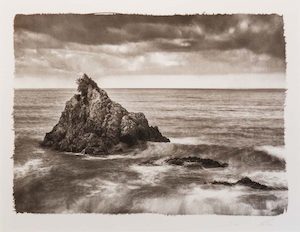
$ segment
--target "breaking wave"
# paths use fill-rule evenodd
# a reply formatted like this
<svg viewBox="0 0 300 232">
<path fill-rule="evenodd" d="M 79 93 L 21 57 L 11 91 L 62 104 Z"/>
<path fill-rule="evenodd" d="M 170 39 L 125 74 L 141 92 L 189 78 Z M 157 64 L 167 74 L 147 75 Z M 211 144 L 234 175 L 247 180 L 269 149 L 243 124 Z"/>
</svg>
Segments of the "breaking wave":
<svg viewBox="0 0 300 232">
<path fill-rule="evenodd" d="M 153 159 L 158 161 L 167 157 L 176 157 L 197 156 L 195 157 L 214 159 L 218 161 L 229 163 L 229 166 L 240 167 L 245 167 L 254 168 L 261 167 L 259 168 L 267 167 L 270 169 L 285 169 L 285 161 L 283 155 L 284 149 L 275 147 L 268 146 L 262 147 L 241 147 L 243 148 L 225 146 L 221 145 L 207 144 L 189 144 L 173 143 L 174 141 L 170 143 L 158 143 L 148 142 L 146 148 L 141 150 L 137 149 L 132 152 L 128 155 L 124 156 L 113 156 L 110 158 L 142 158 Z"/>
<path fill-rule="evenodd" d="M 172 214 L 170 215 L 179 214 L 216 214 L 249 215 L 276 215 L 284 212 L 283 210 L 287 204 L 287 198 L 284 192 L 280 193 L 275 196 L 268 193 L 246 192 L 243 187 L 238 186 L 229 188 L 206 188 L 194 185 L 190 185 L 178 190 L 178 192 L 167 196 L 156 197 L 145 199 L 136 203 L 135 207 L 140 210 L 148 212 L 163 214 Z M 259 199 L 265 201 L 265 204 L 259 204 Z M 249 204 L 249 202 L 254 201 L 254 203 L 256 198 L 257 203 Z M 277 198 L 279 194 L 281 197 Z"/>
<path fill-rule="evenodd" d="M 98 185 L 98 189 L 93 191 L 88 195 L 79 199 L 70 206 L 66 212 L 69 213 L 83 212 L 92 213 L 102 213 L 106 214 L 115 213 L 141 213 L 145 212 L 152 213 L 172 215 L 197 214 L 217 214 L 222 215 L 226 214 L 239 215 L 277 215 L 282 213 L 286 210 L 287 198 L 285 191 L 276 191 L 276 194 L 272 192 L 249 191 L 243 186 L 226 187 L 222 186 L 201 186 L 194 184 L 184 186 L 179 188 L 175 188 L 166 192 L 157 187 L 151 190 L 144 189 L 133 185 L 127 185 L 123 183 L 118 183 L 97 180 Z"/>
<path fill-rule="evenodd" d="M 159 183 L 165 174 L 172 168 L 166 165 L 162 166 L 154 166 L 136 165 L 132 165 L 130 168 L 139 174 L 140 180 L 137 180 L 137 182 L 141 182 L 144 184 L 154 185 Z"/>
<path fill-rule="evenodd" d="M 170 142 L 176 144 L 195 145 L 205 144 L 209 144 L 209 143 L 204 141 L 197 137 L 184 137 L 182 138 L 170 138 Z"/>
<path fill-rule="evenodd" d="M 267 146 L 261 146 L 256 148 L 257 150 L 267 152 L 268 154 L 273 156 L 282 160 L 285 160 L 285 147 L 283 146 L 271 146 L 265 145 Z"/>
<path fill-rule="evenodd" d="M 15 165 L 14 168 L 14 172 L 15 178 L 21 178 L 27 176 L 28 174 L 39 173 L 39 174 L 44 173 L 48 170 L 49 170 L 49 167 L 42 167 L 42 159 L 34 159 L 27 161 L 25 164 L 21 165 Z"/>
</svg>

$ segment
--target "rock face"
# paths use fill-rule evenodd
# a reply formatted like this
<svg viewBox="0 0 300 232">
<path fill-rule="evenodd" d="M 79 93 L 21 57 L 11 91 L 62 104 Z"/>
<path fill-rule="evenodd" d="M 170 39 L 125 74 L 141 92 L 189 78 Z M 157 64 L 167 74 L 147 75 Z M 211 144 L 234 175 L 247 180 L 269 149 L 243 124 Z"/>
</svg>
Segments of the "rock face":
<svg viewBox="0 0 300 232">
<path fill-rule="evenodd" d="M 66 104 L 58 123 L 54 127 L 51 132 L 47 133 L 42 143 L 43 146 L 53 148 L 61 151 L 78 152 L 95 155 L 106 155 L 120 148 L 119 144 L 125 144 L 128 146 L 133 146 L 143 141 L 166 142 L 171 141 L 162 135 L 156 126 L 155 127 L 149 126 L 147 119 L 143 113 L 133 113 L 129 112 L 119 104 L 111 100 L 105 91 L 99 88 L 95 82 L 85 74 L 77 80 L 79 94 L 75 94 Z"/>
</svg>

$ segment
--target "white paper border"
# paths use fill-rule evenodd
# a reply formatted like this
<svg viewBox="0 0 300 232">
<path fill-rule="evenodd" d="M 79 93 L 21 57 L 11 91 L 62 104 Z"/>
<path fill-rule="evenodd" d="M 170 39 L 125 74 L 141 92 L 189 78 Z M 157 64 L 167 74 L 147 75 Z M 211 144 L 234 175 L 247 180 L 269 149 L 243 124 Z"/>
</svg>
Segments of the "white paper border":
<svg viewBox="0 0 300 232">
<path fill-rule="evenodd" d="M 300 133 L 300 74 L 299 69 L 300 65 L 299 58 L 300 51 L 299 47 L 300 37 L 300 8 L 297 0 L 201 0 L 110 0 L 104 1 L 83 0 L 61 1 L 13 0 L 7 1 L 1 0 L 0 11 L 0 52 L 1 62 L 0 70 L 1 74 L 0 79 L 0 158 L 0 185 L 1 189 L 0 196 L 0 231 L 36 231 L 40 232 L 49 231 L 156 231 L 242 231 L 300 231 L 300 188 Z M 166 216 L 153 214 L 123 215 L 79 214 L 67 215 L 48 215 L 18 214 L 14 212 L 12 191 L 13 169 L 13 163 L 12 158 L 14 145 L 13 120 L 12 116 L 13 108 L 13 77 L 14 67 L 13 44 L 13 19 L 15 14 L 20 13 L 26 14 L 35 13 L 93 13 L 95 12 L 135 13 L 160 15 L 171 14 L 185 14 L 204 13 L 209 14 L 256 13 L 276 13 L 284 16 L 286 42 L 287 66 L 287 96 L 285 112 L 287 163 L 289 187 L 289 199 L 288 212 L 282 215 L 269 217 L 241 216 Z"/>
</svg>

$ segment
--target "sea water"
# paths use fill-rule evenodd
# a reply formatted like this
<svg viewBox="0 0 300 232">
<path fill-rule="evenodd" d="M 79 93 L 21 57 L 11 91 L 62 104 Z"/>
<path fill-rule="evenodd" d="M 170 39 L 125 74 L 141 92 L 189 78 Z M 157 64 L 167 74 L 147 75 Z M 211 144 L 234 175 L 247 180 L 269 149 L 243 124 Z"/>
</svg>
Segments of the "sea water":
<svg viewBox="0 0 300 232">
<path fill-rule="evenodd" d="M 157 143 L 149 142 L 141 148 L 133 148 L 123 154 L 115 154 L 105 157 L 94 157 L 74 153 L 60 152 L 42 148 L 40 144 L 46 132 L 49 132 L 58 121 L 66 101 L 72 97 L 76 90 L 70 89 L 16 89 L 15 93 L 14 116 L 15 143 L 14 160 L 14 189 L 15 207 L 17 212 L 43 213 L 148 213 L 177 214 L 218 214 L 241 215 L 276 215 L 284 212 L 287 207 L 287 183 L 285 167 L 284 136 L 284 104 L 285 94 L 284 90 L 241 90 L 167 89 L 107 89 L 108 94 L 112 100 L 118 102 L 130 112 L 143 112 L 151 125 L 158 126 L 163 135 L 171 139 L 171 143 Z M 212 159 L 230 164 L 225 168 L 203 169 L 169 165 L 164 161 L 169 158 L 193 156 Z M 210 184 L 214 181 L 224 181 L 233 183 L 246 176 L 257 182 L 271 187 L 275 190 L 265 191 L 238 185 L 230 186 Z"/>
</svg>

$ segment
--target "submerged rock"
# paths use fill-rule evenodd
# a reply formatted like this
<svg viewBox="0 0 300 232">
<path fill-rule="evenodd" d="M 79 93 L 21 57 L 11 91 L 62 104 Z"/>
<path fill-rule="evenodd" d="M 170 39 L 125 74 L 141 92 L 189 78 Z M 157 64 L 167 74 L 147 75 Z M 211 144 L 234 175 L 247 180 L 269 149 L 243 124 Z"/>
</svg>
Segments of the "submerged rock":
<svg viewBox="0 0 300 232">
<path fill-rule="evenodd" d="M 226 163 L 221 163 L 217 161 L 210 159 L 203 159 L 198 157 L 190 156 L 189 157 L 177 158 L 171 158 L 166 160 L 167 163 L 173 165 L 186 166 L 190 167 L 209 168 L 213 168 L 226 167 L 229 165 Z"/>
<path fill-rule="evenodd" d="M 232 183 L 230 182 L 220 181 L 216 181 L 212 182 L 212 184 L 217 185 L 233 186 L 238 185 L 249 187 L 253 189 L 260 190 L 286 190 L 286 188 L 282 187 L 276 188 L 272 187 L 253 181 L 248 177 L 245 177 L 237 181 Z"/>
<path fill-rule="evenodd" d="M 161 134 L 158 127 L 149 126 L 148 121 L 143 113 L 133 113 L 129 112 L 119 104 L 111 100 L 105 91 L 99 88 L 95 82 L 85 74 L 77 81 L 79 94 L 75 94 L 66 104 L 64 111 L 62 113 L 58 123 L 54 127 L 51 132 L 47 133 L 42 143 L 43 146 L 53 148 L 61 151 L 78 152 L 95 155 L 106 155 L 120 148 L 120 144 L 126 144 L 126 146 L 132 146 L 144 141 L 165 142 L 171 141 Z"/>
<path fill-rule="evenodd" d="M 245 177 L 241 179 L 234 184 L 239 185 L 240 185 L 249 187 L 254 189 L 265 190 L 270 190 L 274 189 L 270 187 L 259 183 L 251 180 L 250 178 L 246 177 Z"/>
</svg>

